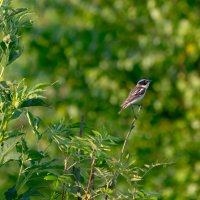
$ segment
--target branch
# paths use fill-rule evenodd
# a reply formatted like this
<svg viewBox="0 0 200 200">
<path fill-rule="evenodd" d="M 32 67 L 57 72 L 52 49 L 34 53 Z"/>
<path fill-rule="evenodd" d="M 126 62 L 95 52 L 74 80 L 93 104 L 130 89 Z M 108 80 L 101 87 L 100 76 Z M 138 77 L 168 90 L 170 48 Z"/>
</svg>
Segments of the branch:
<svg viewBox="0 0 200 200">
<path fill-rule="evenodd" d="M 65 175 L 67 171 L 67 161 L 69 160 L 69 156 L 67 159 L 67 156 L 64 160 L 64 169 L 63 174 Z M 65 183 L 63 183 L 62 188 L 62 200 L 64 200 L 65 196 Z"/>
<path fill-rule="evenodd" d="M 79 147 L 78 149 L 78 165 L 77 180 L 77 186 L 78 184 L 77 189 L 77 194 L 80 194 L 81 192 L 81 188 L 79 184 L 80 182 L 80 176 L 81 170 L 80 163 L 81 155 L 81 151 Z M 81 117 L 80 125 L 80 129 L 79 136 L 82 137 L 84 124 L 84 114 L 82 114 Z M 79 195 L 78 200 L 82 200 L 82 199 Z"/>
<path fill-rule="evenodd" d="M 91 182 L 93 182 L 93 178 L 94 172 L 93 173 L 94 169 L 95 158 L 92 154 L 92 159 L 90 171 L 90 175 L 88 185 L 86 191 L 85 200 L 89 199 L 88 198 L 88 196 L 89 190 L 90 188 L 93 183 Z"/>
<path fill-rule="evenodd" d="M 135 126 L 135 122 L 137 119 L 140 111 L 142 107 L 141 105 L 138 105 L 138 109 L 137 114 L 138 112 L 137 117 L 135 114 L 134 117 L 131 123 L 130 128 L 127 134 L 122 148 L 120 158 L 118 162 L 120 162 L 120 161 L 123 156 L 127 142 L 130 135 L 132 131 Z"/>
<path fill-rule="evenodd" d="M 128 139 L 132 131 L 135 126 L 135 122 L 137 119 L 139 114 L 142 107 L 141 105 L 138 105 L 138 108 L 137 115 L 134 114 L 134 116 L 130 126 L 130 128 L 127 134 L 126 135 L 125 140 L 123 144 L 120 157 L 118 161 L 119 164 L 124 154 L 126 145 L 127 145 Z M 110 186 L 111 187 L 114 182 L 115 187 L 116 185 L 118 175 L 117 170 L 114 172 L 113 181 L 111 181 Z M 106 193 L 105 200 L 109 199 L 108 198 L 108 195 Z M 134 191 L 136 191 L 135 185 L 134 187 Z"/>
<path fill-rule="evenodd" d="M 91 181 L 91 187 L 94 192 L 94 165 L 93 167 Z M 91 198 L 91 200 L 94 200 L 94 198 Z"/>
</svg>

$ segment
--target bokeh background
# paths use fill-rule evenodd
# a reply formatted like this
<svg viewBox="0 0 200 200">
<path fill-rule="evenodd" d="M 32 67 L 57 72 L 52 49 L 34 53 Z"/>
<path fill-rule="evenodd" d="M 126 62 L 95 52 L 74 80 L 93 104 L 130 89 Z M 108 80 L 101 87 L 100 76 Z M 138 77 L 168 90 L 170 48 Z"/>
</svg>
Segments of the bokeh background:
<svg viewBox="0 0 200 200">
<path fill-rule="evenodd" d="M 133 133 L 130 138 L 127 149 L 131 156 L 135 157 L 137 166 L 159 162 L 173 162 L 173 164 L 165 167 L 156 168 L 147 175 L 142 183 L 144 188 L 151 191 L 159 192 L 162 199 L 174 199 L 179 200 L 198 199 L 200 195 L 200 87 L 200 5 L 198 0 L 179 1 L 175 0 L 84 0 L 42 0 L 38 1 L 28 0 L 17 0 L 12 2 L 14 7 L 28 7 L 33 13 L 29 16 L 34 22 L 32 27 L 27 28 L 20 39 L 24 49 L 22 56 L 7 69 L 5 73 L 6 78 L 19 80 L 25 77 L 27 82 L 31 85 L 40 82 L 59 82 L 54 86 L 48 88 L 46 95 L 52 108 L 39 112 L 40 117 L 48 122 L 64 119 L 75 121 L 79 121 L 81 113 L 85 114 L 86 123 L 95 129 L 100 130 L 106 128 L 109 133 L 124 139 L 132 118 L 131 108 L 118 115 L 119 106 L 139 79 L 145 77 L 153 80 L 145 99 L 142 101 L 143 107 Z"/>
</svg>

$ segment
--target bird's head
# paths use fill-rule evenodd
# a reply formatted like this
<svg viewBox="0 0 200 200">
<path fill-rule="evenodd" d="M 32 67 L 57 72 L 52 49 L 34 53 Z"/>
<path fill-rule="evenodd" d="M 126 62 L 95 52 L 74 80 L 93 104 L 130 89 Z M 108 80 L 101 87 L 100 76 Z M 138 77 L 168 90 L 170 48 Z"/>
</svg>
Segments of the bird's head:
<svg viewBox="0 0 200 200">
<path fill-rule="evenodd" d="M 149 84 L 150 84 L 151 80 L 146 79 L 142 79 L 138 81 L 137 85 L 140 86 L 147 88 L 148 88 Z"/>
</svg>

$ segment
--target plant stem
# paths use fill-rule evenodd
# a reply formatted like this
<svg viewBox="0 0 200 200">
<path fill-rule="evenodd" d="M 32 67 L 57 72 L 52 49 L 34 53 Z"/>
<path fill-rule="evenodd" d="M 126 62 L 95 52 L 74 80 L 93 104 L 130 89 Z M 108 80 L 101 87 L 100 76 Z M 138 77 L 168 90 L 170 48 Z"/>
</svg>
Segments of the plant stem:
<svg viewBox="0 0 200 200">
<path fill-rule="evenodd" d="M 5 133 L 7 129 L 7 126 L 8 122 L 5 116 L 5 113 L 1 122 L 0 131 L 1 129 L 0 138 L 0 144 L 4 141 Z"/>
<path fill-rule="evenodd" d="M 92 184 L 92 178 L 94 171 L 93 173 L 94 169 L 95 158 L 92 154 L 92 160 L 90 170 L 90 174 L 88 184 L 86 191 L 85 200 L 89 199 L 88 198 L 88 195 L 90 187 Z"/>
<path fill-rule="evenodd" d="M 135 126 L 135 121 L 137 120 L 137 116 L 135 114 L 134 117 L 131 123 L 130 128 L 127 134 L 122 148 L 120 157 L 119 161 L 120 163 L 120 161 L 123 156 L 127 142 L 130 135 L 132 131 Z M 140 104 L 138 107 L 138 109 L 137 113 L 139 114 L 140 111 L 142 107 L 141 106 Z"/>
<path fill-rule="evenodd" d="M 137 181 L 135 181 L 134 184 L 133 199 L 135 200 L 136 199 L 136 195 L 137 191 L 136 189 Z"/>
<path fill-rule="evenodd" d="M 63 174 L 65 175 L 67 171 L 67 162 L 69 158 L 66 157 L 64 160 L 64 169 Z M 62 200 L 64 200 L 65 196 L 65 183 L 63 183 L 62 188 Z"/>
<path fill-rule="evenodd" d="M 80 164 L 81 156 L 81 151 L 79 147 L 78 150 L 78 165 L 77 180 L 77 186 L 78 184 L 77 189 L 77 194 L 81 194 L 81 188 L 79 184 L 80 182 L 80 178 L 81 168 Z M 84 124 L 84 114 L 82 114 L 81 117 L 80 125 L 80 129 L 79 136 L 82 137 Z M 82 197 L 80 196 L 79 195 L 78 200 L 82 200 Z"/>
<path fill-rule="evenodd" d="M 124 154 L 126 145 L 127 145 L 128 139 L 132 131 L 135 126 L 135 122 L 137 119 L 139 114 L 142 107 L 141 105 L 138 105 L 137 117 L 134 113 L 134 116 L 129 129 L 128 133 L 126 135 L 125 140 L 122 147 L 121 154 L 118 161 L 117 161 L 119 164 Z M 111 182 L 110 187 L 111 187 L 114 182 L 114 187 L 116 187 L 118 174 L 117 171 L 117 169 L 114 173 L 113 177 L 113 181 Z M 105 198 L 105 200 L 109 199 L 108 198 L 108 196 L 106 193 Z M 136 191 L 135 186 L 134 184 L 134 191 Z"/>
<path fill-rule="evenodd" d="M 4 66 L 1 64 L 0 63 L 1 70 L 0 75 L 0 79 L 3 75 L 4 69 Z"/>
<path fill-rule="evenodd" d="M 94 192 L 94 165 L 92 171 L 91 183 L 91 187 Z M 93 196 L 92 198 L 91 196 L 91 200 L 94 200 Z"/>
<path fill-rule="evenodd" d="M 16 188 L 18 189 L 21 176 L 23 170 L 24 158 L 22 155 L 20 170 L 19 171 L 18 177 L 16 183 Z"/>
</svg>

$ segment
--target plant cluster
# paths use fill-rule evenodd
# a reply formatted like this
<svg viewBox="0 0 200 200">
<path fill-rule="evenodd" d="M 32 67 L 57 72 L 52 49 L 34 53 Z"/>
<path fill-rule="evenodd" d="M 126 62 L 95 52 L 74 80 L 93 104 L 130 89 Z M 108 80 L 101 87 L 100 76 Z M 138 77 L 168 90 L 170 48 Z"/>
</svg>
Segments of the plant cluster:
<svg viewBox="0 0 200 200">
<path fill-rule="evenodd" d="M 84 116 L 82 116 L 80 123 L 68 123 L 64 121 L 57 123 L 52 122 L 50 125 L 45 125 L 42 120 L 34 114 L 33 107 L 48 107 L 44 95 L 44 91 L 49 84 L 44 83 L 40 83 L 32 87 L 27 86 L 25 80 L 16 81 L 4 80 L 4 70 L 20 56 L 22 52 L 19 40 L 23 31 L 24 27 L 30 26 L 31 22 L 28 18 L 29 10 L 25 8 L 12 9 L 10 1 L 1 1 L 0 10 L 0 65 L 1 69 L 0 96 L 0 173 L 14 165 L 12 173 L 13 180 L 10 178 L 7 191 L 1 191 L 1 198 L 8 200 L 47 199 L 81 199 L 85 200 L 90 199 L 154 199 L 159 195 L 156 193 L 148 192 L 144 190 L 141 184 L 144 177 L 151 169 L 160 165 L 159 163 L 150 165 L 146 165 L 142 168 L 136 166 L 135 161 L 130 154 L 124 154 L 124 150 L 128 137 L 123 146 L 121 154 L 118 155 L 112 151 L 117 145 L 121 145 L 122 141 L 118 138 L 110 135 L 104 130 L 100 132 L 92 129 L 84 122 Z M 61 159 L 52 157 L 49 150 L 52 146 L 58 150 Z M 122 190 L 118 183 L 119 178 L 130 186 Z M 29 143 L 30 136 L 38 143 L 37 147 L 32 147 Z M 132 123 L 128 136 L 134 127 Z M 42 147 L 45 141 L 47 148 Z"/>
</svg>

